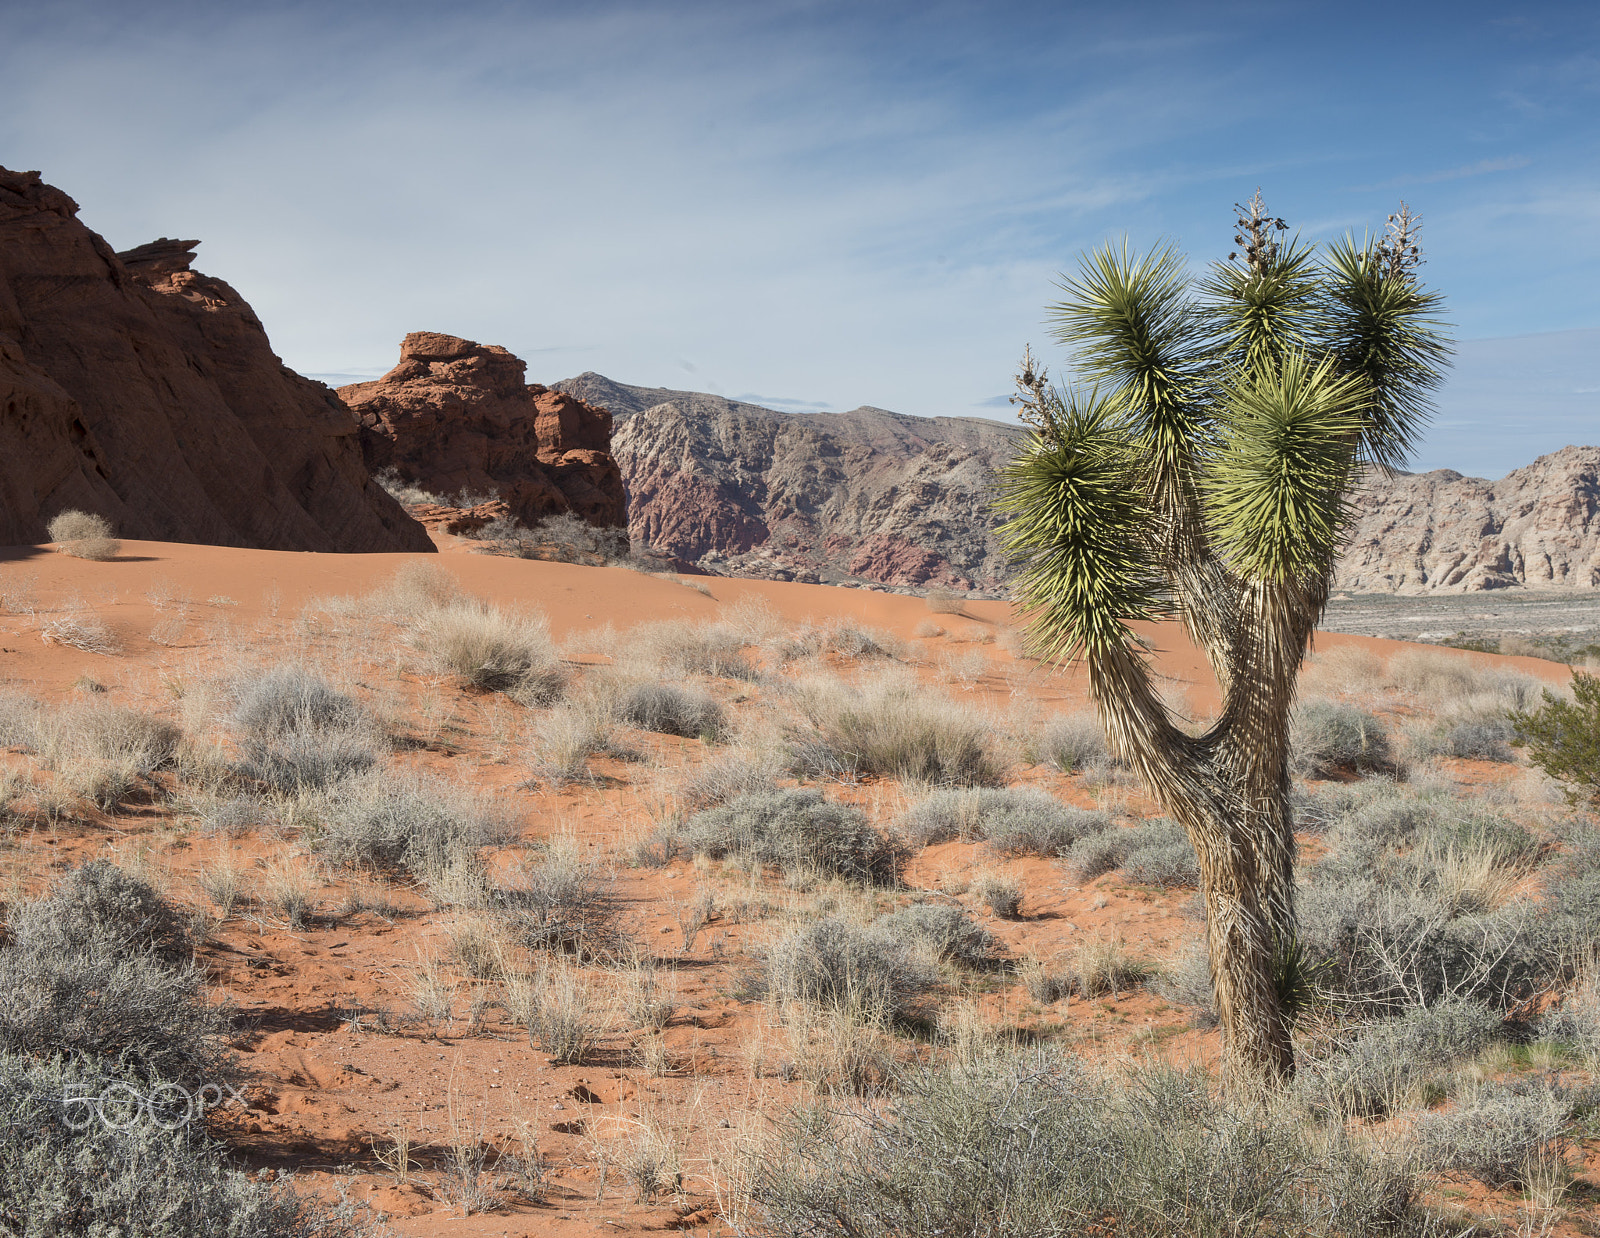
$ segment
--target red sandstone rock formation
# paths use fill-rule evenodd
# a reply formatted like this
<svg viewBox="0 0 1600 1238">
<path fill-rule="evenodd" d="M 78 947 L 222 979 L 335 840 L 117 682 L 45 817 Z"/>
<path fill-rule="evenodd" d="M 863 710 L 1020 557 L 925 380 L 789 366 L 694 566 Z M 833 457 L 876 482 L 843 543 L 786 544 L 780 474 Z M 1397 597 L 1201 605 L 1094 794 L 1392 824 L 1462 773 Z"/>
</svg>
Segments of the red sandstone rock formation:
<svg viewBox="0 0 1600 1238">
<path fill-rule="evenodd" d="M 268 548 L 356 552 L 433 549 L 426 532 L 369 478 L 348 412 L 329 388 L 293 373 L 273 354 L 261 323 L 233 287 L 189 269 L 197 242 L 161 240 L 120 255 L 77 219 L 77 203 L 34 173 L 0 170 L 0 545 L 44 541 L 46 521 L 63 508 L 78 507 L 108 517 L 124 537 Z"/>
<path fill-rule="evenodd" d="M 495 493 L 521 522 L 531 526 L 544 517 L 569 511 L 594 525 L 615 527 L 626 524 L 626 498 L 620 472 L 610 453 L 611 414 L 580 399 L 536 384 L 524 385 L 525 363 L 503 348 L 431 332 L 413 332 L 404 338 L 399 364 L 381 379 L 338 389 L 361 423 L 363 449 L 372 472 L 393 468 L 408 482 L 441 495 Z"/>
</svg>

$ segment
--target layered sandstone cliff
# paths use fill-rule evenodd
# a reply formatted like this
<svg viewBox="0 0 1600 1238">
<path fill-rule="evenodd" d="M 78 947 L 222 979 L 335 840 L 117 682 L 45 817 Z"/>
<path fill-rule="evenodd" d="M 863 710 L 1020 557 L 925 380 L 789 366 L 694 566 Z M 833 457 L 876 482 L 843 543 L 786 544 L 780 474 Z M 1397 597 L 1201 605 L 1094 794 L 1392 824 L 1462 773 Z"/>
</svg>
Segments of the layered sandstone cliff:
<svg viewBox="0 0 1600 1238">
<path fill-rule="evenodd" d="M 866 406 L 844 414 L 787 414 L 709 394 L 627 386 L 590 372 L 554 386 L 612 411 L 618 422 L 612 447 L 628 487 L 630 536 L 714 572 L 774 579 L 995 592 L 1003 590 L 1004 564 L 995 535 L 998 519 L 990 510 L 996 469 L 1009 459 L 1022 432 L 1016 427 L 977 419 L 912 417 Z"/>
<path fill-rule="evenodd" d="M 569 394 L 525 381 L 525 363 L 503 348 L 432 332 L 414 332 L 404 337 L 399 363 L 379 380 L 342 387 L 339 392 L 359 420 L 367 464 L 374 473 L 393 468 L 404 481 L 440 495 L 494 495 L 505 503 L 511 516 L 530 526 L 547 516 L 570 512 L 595 525 L 620 527 L 627 522 L 627 505 L 621 472 L 611 453 L 612 414 Z"/>
<path fill-rule="evenodd" d="M 190 268 L 197 242 L 160 240 L 119 255 L 77 218 L 77 204 L 34 172 L 0 171 L 0 545 L 44 541 L 46 521 L 63 508 L 77 507 L 108 517 L 124 537 L 281 549 L 359 552 L 433 549 L 426 532 L 369 478 L 349 413 L 329 388 L 293 373 L 273 353 L 261 323 L 236 289 Z"/>
<path fill-rule="evenodd" d="M 1600 446 L 1568 446 L 1494 481 L 1467 477 L 1450 470 L 1369 478 L 1354 495 L 1354 521 L 1338 573 L 1338 587 L 1352 593 L 1400 593 L 1465 592 L 1523 586 L 1538 589 L 1600 589 Z"/>
</svg>

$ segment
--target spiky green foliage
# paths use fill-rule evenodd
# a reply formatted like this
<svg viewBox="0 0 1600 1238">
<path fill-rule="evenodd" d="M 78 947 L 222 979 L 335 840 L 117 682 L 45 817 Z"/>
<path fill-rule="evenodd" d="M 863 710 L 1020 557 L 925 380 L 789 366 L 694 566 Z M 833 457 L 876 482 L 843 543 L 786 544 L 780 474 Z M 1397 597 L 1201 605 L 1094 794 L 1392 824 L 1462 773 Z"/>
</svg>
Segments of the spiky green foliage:
<svg viewBox="0 0 1600 1238">
<path fill-rule="evenodd" d="M 1051 389 L 1026 357 L 1019 401 L 1035 432 L 1005 473 L 999 507 L 1010 518 L 1003 530 L 1033 648 L 1048 658 L 1082 658 L 1114 754 L 1142 775 L 1170 817 L 1184 826 L 1200 862 L 1213 976 L 1233 1074 L 1284 1077 L 1294 1068 L 1276 960 L 1294 939 L 1288 726 L 1298 668 L 1326 600 L 1348 511 L 1347 496 L 1363 466 L 1394 466 L 1416 438 L 1448 349 L 1434 317 L 1441 302 L 1416 280 L 1415 220 L 1403 206 L 1379 240 L 1339 242 L 1323 253 L 1298 239 L 1279 241 L 1288 225 L 1269 215 L 1258 195 L 1239 209 L 1237 251 L 1196 281 L 1171 244 L 1144 256 L 1109 246 L 1087 255 L 1052 309 L 1059 342 L 1071 348 L 1085 391 Z M 1208 657 L 1223 693 L 1221 716 L 1204 735 L 1191 734 L 1163 705 L 1130 622 L 1175 615 Z"/>
</svg>

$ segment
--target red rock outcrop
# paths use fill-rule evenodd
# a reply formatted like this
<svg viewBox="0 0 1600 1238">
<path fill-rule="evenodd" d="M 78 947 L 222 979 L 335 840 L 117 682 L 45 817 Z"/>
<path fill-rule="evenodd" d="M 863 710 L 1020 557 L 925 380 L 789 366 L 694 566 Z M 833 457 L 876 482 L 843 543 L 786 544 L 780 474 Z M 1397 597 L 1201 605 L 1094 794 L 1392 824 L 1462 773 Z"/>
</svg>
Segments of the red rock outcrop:
<svg viewBox="0 0 1600 1238">
<path fill-rule="evenodd" d="M 366 459 L 373 473 L 392 468 L 407 482 L 440 495 L 492 493 L 505 502 L 514 518 L 529 526 L 550 515 L 570 512 L 595 525 L 617 527 L 626 524 L 627 502 L 620 471 L 610 452 L 612 415 L 574 396 L 536 384 L 524 384 L 525 363 L 505 349 L 434 332 L 414 332 L 404 337 L 399 364 L 381 379 L 338 389 L 359 420 Z"/>
<path fill-rule="evenodd" d="M 77 507 L 108 517 L 124 537 L 268 548 L 353 552 L 433 549 L 425 531 L 370 479 L 348 411 L 329 388 L 292 372 L 273 353 L 261 322 L 229 284 L 189 269 L 197 242 L 163 239 L 120 255 L 78 219 L 76 202 L 32 173 L 0 169 L 0 545 L 44 541 L 46 521 L 62 508 Z"/>
</svg>

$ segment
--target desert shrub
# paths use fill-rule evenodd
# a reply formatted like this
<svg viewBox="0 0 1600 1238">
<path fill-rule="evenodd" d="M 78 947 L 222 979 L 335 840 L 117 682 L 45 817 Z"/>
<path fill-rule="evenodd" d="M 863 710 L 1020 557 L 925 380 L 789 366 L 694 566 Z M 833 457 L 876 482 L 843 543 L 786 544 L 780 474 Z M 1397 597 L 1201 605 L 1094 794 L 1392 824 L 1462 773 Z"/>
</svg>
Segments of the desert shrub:
<svg viewBox="0 0 1600 1238">
<path fill-rule="evenodd" d="M 1079 838 L 1067 851 L 1068 867 L 1078 882 L 1086 882 L 1113 870 L 1121 869 L 1126 880 L 1139 884 L 1167 887 L 1199 886 L 1198 860 L 1181 826 L 1165 818 L 1153 818 L 1132 829 L 1113 827 Z"/>
<path fill-rule="evenodd" d="M 52 618 L 41 626 L 40 635 L 43 643 L 59 645 L 108 656 L 121 653 L 122 645 L 116 634 L 105 621 L 91 611 L 77 610 Z"/>
<path fill-rule="evenodd" d="M 172 764 L 176 757 L 182 740 L 181 729 L 167 720 L 135 710 L 98 703 L 75 703 L 67 706 L 52 715 L 46 727 L 42 728 L 41 744 L 50 760 L 77 758 L 128 762 L 141 773 L 146 774 Z"/>
<path fill-rule="evenodd" d="M 700 675 L 741 680 L 754 680 L 756 671 L 743 652 L 744 635 L 735 628 L 722 624 L 699 623 L 682 620 L 662 620 L 638 625 L 625 635 L 623 647 L 614 661 L 658 678 L 671 679 Z"/>
<path fill-rule="evenodd" d="M 1537 1025 L 1539 1040 L 1569 1046 L 1589 1062 L 1591 1072 L 1600 1061 L 1600 981 L 1591 973 L 1582 978 L 1582 982 L 1564 995 L 1560 1004 L 1547 1010 Z"/>
<path fill-rule="evenodd" d="M 1047 793 L 1033 788 L 971 788 L 937 790 L 907 812 L 900 825 L 901 831 L 920 845 L 957 839 L 985 838 L 1000 855 L 1063 855 L 1078 838 L 1107 828 L 1110 823 L 1106 814 L 1076 809 L 1062 804 Z"/>
<path fill-rule="evenodd" d="M 1215 1004 L 1215 994 L 1209 967 L 1208 948 L 1203 940 L 1193 944 L 1160 970 L 1153 980 L 1153 990 L 1169 1001 L 1189 1008 L 1191 1020 L 1199 1027 L 1214 1027 L 1219 1020 Z"/>
<path fill-rule="evenodd" d="M 1337 816 L 1335 828 L 1336 840 L 1343 846 L 1365 843 L 1387 848 L 1411 846 L 1440 818 L 1440 806 L 1435 802 L 1409 794 L 1396 784 L 1385 780 L 1372 780 L 1360 786 L 1359 792 Z"/>
<path fill-rule="evenodd" d="M 179 964 L 190 961 L 194 944 L 185 918 L 155 892 L 147 882 L 102 858 L 82 865 L 57 881 L 47 896 L 20 907 L 9 919 L 11 942 L 18 948 L 65 953 L 92 952 L 119 954 L 147 952 L 168 963 Z"/>
<path fill-rule="evenodd" d="M 682 827 L 677 842 L 690 853 L 716 860 L 735 859 L 749 865 L 770 865 L 786 872 L 813 872 L 863 882 L 890 885 L 898 883 L 905 856 L 898 844 L 875 829 L 859 809 L 827 801 L 819 790 L 809 788 L 790 788 L 745 794 L 693 816 Z"/>
<path fill-rule="evenodd" d="M 1131 955 L 1121 937 L 1114 934 L 1107 936 L 1092 936 L 1074 951 L 1070 976 L 1076 991 L 1090 997 L 1111 993 L 1119 996 L 1125 990 L 1137 987 L 1157 974 L 1153 965 Z"/>
<path fill-rule="evenodd" d="M 231 1068 L 223 1043 L 229 1020 L 225 1010 L 206 1001 L 203 972 L 183 955 L 189 939 L 148 887 L 107 864 L 87 866 L 61 884 L 48 898 L 19 908 L 12 915 L 12 942 L 0 951 L 0 1052 L 42 1057 L 57 1055 L 111 1061 L 146 1078 L 196 1083 L 227 1078 Z"/>
<path fill-rule="evenodd" d="M 863 928 L 832 916 L 802 928 L 772 946 L 767 959 L 766 979 L 769 995 L 781 1003 L 801 1001 L 841 1011 L 860 1023 L 888 1024 L 923 1017 L 929 993 L 938 983 L 937 974 L 921 955 L 880 925 Z"/>
<path fill-rule="evenodd" d="M 1154 1065 L 1120 1084 L 1101 1081 L 1078 1059 L 1040 1055 L 908 1074 L 891 1115 L 867 1108 L 829 1116 L 813 1110 L 792 1115 L 755 1171 L 753 1197 L 773 1234 L 862 1238 L 926 1238 L 957 1233 L 972 1238 L 1055 1238 L 1104 1231 L 1126 1238 L 1166 1238 L 1170 1235 L 1287 1234 L 1352 1238 L 1410 1230 L 1416 1181 L 1411 1167 L 1351 1138 L 1312 1131 L 1290 1109 L 1245 1097 L 1232 1104 L 1211 1091 L 1203 1076 Z"/>
<path fill-rule="evenodd" d="M 103 517 L 86 513 L 76 509 L 70 509 L 60 513 L 49 522 L 47 529 L 50 539 L 62 551 L 72 556 L 91 560 L 102 561 L 114 558 L 121 551 L 121 543 L 114 538 L 112 525 Z"/>
<path fill-rule="evenodd" d="M 1442 816 L 1429 831 L 1429 840 L 1436 846 L 1452 847 L 1461 850 L 1480 850 L 1489 854 L 1496 863 L 1507 866 L 1519 865 L 1533 858 L 1540 849 L 1540 843 L 1526 827 L 1506 816 L 1489 810 L 1480 809 L 1456 818 Z"/>
<path fill-rule="evenodd" d="M 1352 770 L 1360 772 L 1382 771 L 1393 767 L 1386 727 L 1377 717 L 1354 706 L 1314 699 L 1298 705 L 1291 720 L 1291 759 L 1296 772 L 1305 777 L 1326 777 L 1339 771 Z"/>
<path fill-rule="evenodd" d="M 413 481 L 405 480 L 394 466 L 389 466 L 373 474 L 373 480 L 398 502 L 404 505 L 426 504 L 449 505 L 447 496 L 424 490 Z"/>
<path fill-rule="evenodd" d="M 1509 709 L 1521 710 L 1537 699 L 1543 683 L 1531 675 L 1499 665 L 1483 664 L 1476 659 L 1432 650 L 1410 649 L 1396 654 L 1389 662 L 1389 679 L 1398 687 L 1424 699 L 1437 711 L 1450 715 L 1498 715 Z"/>
<path fill-rule="evenodd" d="M 779 660 L 788 661 L 831 654 L 851 661 L 877 658 L 897 660 L 904 655 L 904 648 L 899 639 L 883 631 L 866 627 L 849 620 L 837 620 L 821 626 L 809 625 L 775 639 L 770 648 Z"/>
<path fill-rule="evenodd" d="M 693 813 L 725 802 L 740 795 L 776 791 L 776 781 L 782 769 L 778 754 L 769 750 L 753 750 L 743 747 L 734 749 L 696 767 L 687 774 L 677 788 L 678 801 L 686 811 Z"/>
<path fill-rule="evenodd" d="M 562 702 L 539 716 L 532 726 L 529 741 L 531 763 L 538 774 L 554 782 L 578 780 L 589 776 L 588 757 L 612 750 L 610 713 L 604 703 L 588 696 Z"/>
<path fill-rule="evenodd" d="M 1168 888 L 1186 887 L 1197 888 L 1199 884 L 1198 860 L 1186 833 L 1180 825 L 1164 817 L 1146 820 L 1132 832 L 1134 839 L 1121 865 L 1123 878 L 1131 883 Z"/>
<path fill-rule="evenodd" d="M 535 949 L 574 954 L 582 960 L 622 957 L 631 941 L 622 923 L 613 883 L 593 865 L 582 860 L 571 849 L 557 848 L 540 863 L 524 865 L 512 882 L 491 892 L 492 901 L 501 909 L 523 942 Z"/>
<path fill-rule="evenodd" d="M 361 1220 L 365 1212 L 348 1205 L 330 1206 L 296 1192 L 286 1175 L 271 1183 L 255 1182 L 225 1165 L 222 1146 L 207 1138 L 203 1124 L 189 1121 L 170 1131 L 150 1119 L 136 1120 L 126 1129 L 111 1129 L 78 1106 L 62 1104 L 63 1095 L 99 1096 L 128 1080 L 100 1065 L 78 1061 L 34 1061 L 0 1053 L 0 1232 L 22 1236 L 89 1235 L 209 1235 L 218 1238 L 350 1238 L 379 1232 L 379 1227 Z M 142 1079 L 132 1086 L 141 1094 L 150 1090 Z"/>
<path fill-rule="evenodd" d="M 1464 759 L 1474 759 L 1508 763 L 1515 759 L 1509 743 L 1513 736 L 1512 723 L 1506 718 L 1468 719 L 1415 735 L 1410 742 L 1410 752 L 1417 757 L 1445 756 Z"/>
<path fill-rule="evenodd" d="M 873 925 L 899 942 L 922 945 L 938 958 L 971 966 L 981 965 L 993 955 L 998 943 L 990 933 L 970 918 L 961 907 L 944 904 L 916 903 L 879 917 Z"/>
<path fill-rule="evenodd" d="M 468 536 L 485 543 L 495 553 L 521 558 L 555 560 L 566 562 L 602 563 L 627 554 L 629 548 L 626 528 L 593 525 L 568 511 L 547 516 L 527 528 L 514 518 L 505 518 L 490 522 Z"/>
<path fill-rule="evenodd" d="M 827 775 L 849 774 L 888 777 L 943 786 L 996 786 L 1004 781 L 1004 768 L 990 747 L 991 730 L 980 717 L 944 698 L 926 692 L 913 681 L 896 675 L 849 686 L 835 682 L 812 685 L 803 702 L 811 726 L 794 743 L 794 764 L 798 772 Z"/>
<path fill-rule="evenodd" d="M 1569 1127 L 1575 1099 L 1562 1089 L 1547 1082 L 1535 1080 L 1511 1085 L 1490 1085 L 1474 1098 L 1462 1101 L 1448 1111 L 1432 1111 L 1420 1114 L 1413 1128 L 1413 1138 L 1425 1164 L 1435 1171 L 1479 1181 L 1494 1190 L 1524 1184 L 1540 1163 L 1551 1167 L 1562 1162 L 1570 1142 Z"/>
<path fill-rule="evenodd" d="M 1304 1062 L 1295 1083 L 1309 1102 L 1343 1117 L 1384 1117 L 1408 1102 L 1427 1101 L 1418 1091 L 1457 1064 L 1480 1054 L 1500 1033 L 1503 1015 L 1480 1003 L 1461 999 L 1448 999 L 1436 1005 L 1408 1010 L 1394 1018 L 1365 1023 L 1356 1029 L 1354 1037 L 1331 1052 Z"/>
<path fill-rule="evenodd" d="M 618 705 L 618 716 L 628 724 L 654 732 L 685 737 L 714 739 L 720 737 L 726 726 L 725 714 L 721 706 L 706 693 L 665 683 L 642 683 L 634 686 L 624 693 Z"/>
<path fill-rule="evenodd" d="M 1546 689 L 1540 709 L 1512 714 L 1516 746 L 1527 748 L 1531 762 L 1559 781 L 1567 784 L 1569 798 L 1575 803 L 1584 800 L 1600 803 L 1600 677 L 1575 671 L 1571 686 L 1573 699 L 1567 702 Z"/>
<path fill-rule="evenodd" d="M 218 799 L 206 805 L 200 814 L 200 826 L 205 832 L 236 837 L 265 828 L 275 822 L 276 816 L 270 803 L 258 795 L 240 794 Z"/>
<path fill-rule="evenodd" d="M 45 707 L 35 699 L 12 691 L 0 690 L 0 747 L 14 747 L 30 750 L 38 750 L 48 716 Z"/>
<path fill-rule="evenodd" d="M 1016 879 L 992 873 L 982 873 L 975 877 L 970 887 L 973 897 L 998 918 L 1014 919 L 1019 917 L 1024 890 L 1022 883 Z"/>
<path fill-rule="evenodd" d="M 1110 759 L 1103 729 L 1094 713 L 1081 713 L 1054 719 L 1031 742 L 1038 759 L 1053 765 L 1063 773 L 1069 775 L 1083 770 L 1108 764 Z"/>
<path fill-rule="evenodd" d="M 283 792 L 321 789 L 370 769 L 379 760 L 382 738 L 376 726 L 358 703 L 306 668 L 285 664 L 234 685 L 233 723 L 239 734 L 239 772 Z"/>
<path fill-rule="evenodd" d="M 456 675 L 478 690 L 506 692 L 529 704 L 545 704 L 559 697 L 567 681 L 543 615 L 511 613 L 476 600 L 460 599 L 420 612 L 412 624 L 411 640 L 419 652 L 439 671 Z"/>
<path fill-rule="evenodd" d="M 511 827 L 484 798 L 454 784 L 424 775 L 406 775 L 391 771 L 375 771 L 339 782 L 325 792 L 318 806 L 319 824 L 312 838 L 313 846 L 335 864 L 388 871 L 402 870 L 424 878 L 458 856 L 469 855 L 486 846 L 502 844 L 512 837 Z"/>
</svg>

